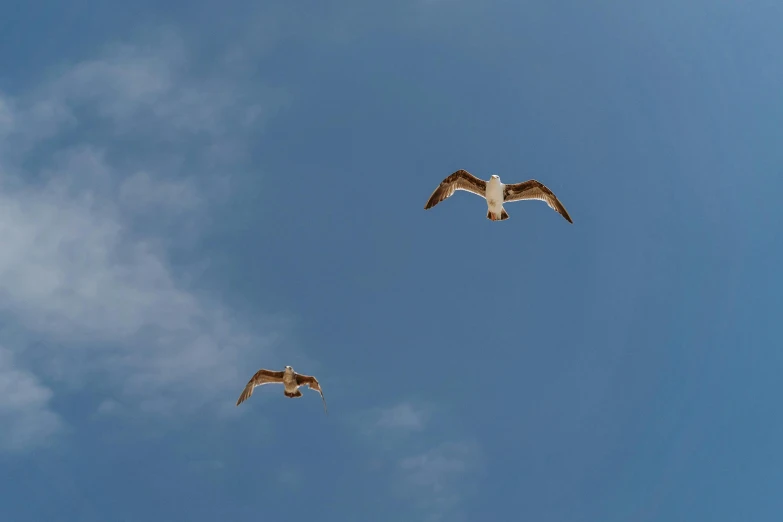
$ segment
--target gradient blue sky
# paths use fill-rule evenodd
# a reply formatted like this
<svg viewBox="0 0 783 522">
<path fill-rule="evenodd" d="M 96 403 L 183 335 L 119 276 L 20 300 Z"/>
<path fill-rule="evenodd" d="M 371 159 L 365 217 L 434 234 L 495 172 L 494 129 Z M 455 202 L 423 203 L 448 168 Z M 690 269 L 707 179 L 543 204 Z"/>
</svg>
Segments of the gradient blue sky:
<svg viewBox="0 0 783 522">
<path fill-rule="evenodd" d="M 251 2 L 53 2 L 0 2 L 0 471 L 0 521 L 159 521 L 270 520 L 295 514 L 311 521 L 423 520 L 650 521 L 779 521 L 783 510 L 781 291 L 780 191 L 783 187 L 783 3 L 757 1 L 516 2 L 451 0 Z M 513 183 L 535 177 L 556 191 L 575 221 L 571 226 L 541 202 L 510 204 L 510 221 L 492 223 L 481 199 L 461 192 L 427 213 L 422 206 L 441 179 L 458 168 Z M 233 403 L 256 369 L 287 365 L 320 378 L 331 410 L 327 418 L 313 392 L 291 402 L 277 389 L 262 388 L 239 409 Z"/>
</svg>

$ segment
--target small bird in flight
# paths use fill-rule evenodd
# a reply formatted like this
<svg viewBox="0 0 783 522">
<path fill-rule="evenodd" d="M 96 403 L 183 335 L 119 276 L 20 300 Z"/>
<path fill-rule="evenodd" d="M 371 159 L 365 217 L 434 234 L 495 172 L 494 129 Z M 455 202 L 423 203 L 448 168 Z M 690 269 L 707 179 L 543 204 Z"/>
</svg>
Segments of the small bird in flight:
<svg viewBox="0 0 783 522">
<path fill-rule="evenodd" d="M 300 374 L 295 372 L 291 366 L 286 366 L 284 371 L 273 371 L 265 369 L 260 369 L 248 382 L 240 396 L 236 404 L 237 406 L 249 398 L 253 393 L 253 389 L 257 386 L 273 383 L 282 383 L 284 386 L 284 395 L 290 398 L 298 398 L 303 396 L 299 388 L 303 386 L 307 386 L 316 391 L 321 395 L 325 411 L 328 416 L 328 412 L 324 396 L 319 383 L 315 377 Z"/>
<path fill-rule="evenodd" d="M 467 191 L 486 199 L 488 207 L 487 218 L 494 221 L 506 220 L 510 217 L 502 205 L 506 202 L 535 199 L 546 202 L 548 206 L 563 216 L 569 223 L 573 223 L 571 217 L 552 191 L 540 182 L 532 179 L 521 183 L 505 185 L 500 180 L 499 176 L 493 174 L 489 181 L 482 180 L 463 170 L 458 170 L 444 179 L 431 195 L 424 208 L 426 211 L 452 195 L 457 190 Z"/>
</svg>

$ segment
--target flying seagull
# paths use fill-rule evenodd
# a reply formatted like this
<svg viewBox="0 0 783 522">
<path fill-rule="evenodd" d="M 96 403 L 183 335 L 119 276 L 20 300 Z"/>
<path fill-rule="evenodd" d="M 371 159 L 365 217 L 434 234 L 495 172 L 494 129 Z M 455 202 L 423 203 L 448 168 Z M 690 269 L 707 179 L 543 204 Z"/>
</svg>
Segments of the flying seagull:
<svg viewBox="0 0 783 522">
<path fill-rule="evenodd" d="M 499 176 L 493 174 L 488 182 L 474 176 L 465 170 L 458 170 L 444 179 L 431 195 L 424 208 L 426 211 L 452 195 L 457 190 L 467 191 L 486 199 L 488 207 L 487 218 L 494 221 L 506 220 L 510 217 L 502 205 L 506 202 L 535 199 L 546 202 L 548 206 L 563 216 L 570 223 L 574 223 L 565 208 L 550 189 L 536 180 L 532 179 L 521 183 L 506 185 L 501 182 Z"/>
<path fill-rule="evenodd" d="M 253 389 L 257 386 L 273 383 L 282 383 L 284 386 L 284 395 L 290 398 L 298 398 L 303 396 L 299 388 L 303 386 L 307 386 L 316 391 L 321 395 L 325 411 L 328 414 L 326 403 L 319 383 L 315 377 L 300 374 L 295 372 L 291 366 L 286 366 L 284 371 L 273 371 L 265 369 L 260 369 L 248 382 L 240 396 L 236 404 L 237 406 L 249 398 L 253 393 Z"/>
</svg>

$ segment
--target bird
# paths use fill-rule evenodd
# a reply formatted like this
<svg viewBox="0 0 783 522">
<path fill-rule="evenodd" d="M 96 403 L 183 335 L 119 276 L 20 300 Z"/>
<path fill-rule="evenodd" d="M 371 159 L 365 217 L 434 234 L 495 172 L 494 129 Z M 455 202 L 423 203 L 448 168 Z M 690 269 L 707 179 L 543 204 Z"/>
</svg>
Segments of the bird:
<svg viewBox="0 0 783 522">
<path fill-rule="evenodd" d="M 284 371 L 275 371 L 264 369 L 257 371 L 248 382 L 238 399 L 236 406 L 238 406 L 253 394 L 253 389 L 257 386 L 273 383 L 282 383 L 284 386 L 284 393 L 286 397 L 293 398 L 298 398 L 303 396 L 299 388 L 303 386 L 307 386 L 320 394 L 323 402 L 325 412 L 328 415 L 326 403 L 322 390 L 318 381 L 315 377 L 296 373 L 291 366 L 285 366 Z"/>
<path fill-rule="evenodd" d="M 565 208 L 552 191 L 543 184 L 534 179 L 519 183 L 506 185 L 501 182 L 498 175 L 492 175 L 489 181 L 481 180 L 465 170 L 460 169 L 445 178 L 435 190 L 425 205 L 424 209 L 428 210 L 449 197 L 457 190 L 463 190 L 478 195 L 486 200 L 488 207 L 487 218 L 493 221 L 502 221 L 510 217 L 502 205 L 507 202 L 535 199 L 546 202 L 548 206 L 563 216 L 570 223 L 574 223 Z"/>
</svg>

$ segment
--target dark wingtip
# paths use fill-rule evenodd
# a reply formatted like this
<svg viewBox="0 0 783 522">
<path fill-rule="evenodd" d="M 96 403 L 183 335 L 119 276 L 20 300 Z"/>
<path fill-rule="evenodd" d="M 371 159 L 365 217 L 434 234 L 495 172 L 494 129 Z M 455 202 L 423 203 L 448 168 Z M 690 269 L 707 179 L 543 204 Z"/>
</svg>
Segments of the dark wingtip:
<svg viewBox="0 0 783 522">
<path fill-rule="evenodd" d="M 250 395 L 248 392 L 247 386 L 240 395 L 237 401 L 236 406 L 238 406 L 247 399 Z"/>
<path fill-rule="evenodd" d="M 558 204 L 559 208 L 558 213 L 560 213 L 569 223 L 573 224 L 573 222 L 569 214 L 562 204 L 558 201 L 559 205 Z"/>
<path fill-rule="evenodd" d="M 427 210 L 435 206 L 445 198 L 442 197 L 443 189 L 443 183 L 441 183 L 433 192 L 425 205 L 424 209 Z"/>
</svg>

